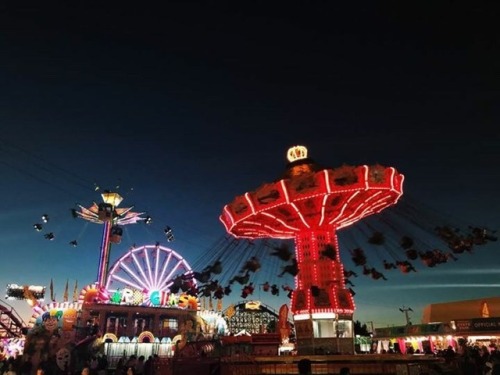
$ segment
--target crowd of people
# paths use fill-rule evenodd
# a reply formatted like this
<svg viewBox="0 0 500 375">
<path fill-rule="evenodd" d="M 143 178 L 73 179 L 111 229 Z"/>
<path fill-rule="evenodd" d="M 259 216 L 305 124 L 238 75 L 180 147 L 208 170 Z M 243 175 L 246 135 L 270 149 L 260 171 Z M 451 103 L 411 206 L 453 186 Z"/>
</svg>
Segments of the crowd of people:
<svg viewBox="0 0 500 375">
<path fill-rule="evenodd" d="M 138 356 L 132 355 L 128 357 L 121 357 L 117 363 L 116 368 L 114 372 L 115 375 L 153 375 L 156 373 L 159 366 L 159 357 L 156 355 L 150 355 L 146 360 L 145 356 Z"/>
<path fill-rule="evenodd" d="M 466 375 L 500 375 L 500 350 L 494 345 L 487 346 L 485 345 L 469 345 L 464 341 L 459 341 L 459 346 L 455 349 L 451 346 L 437 354 L 445 359 L 445 364 L 447 365 L 451 372 Z"/>
<path fill-rule="evenodd" d="M 110 368 L 106 355 L 101 354 L 99 355 L 92 355 L 82 363 L 64 368 L 57 366 L 55 362 L 47 361 L 40 362 L 34 369 L 30 361 L 25 360 L 22 355 L 15 357 L 9 357 L 0 362 L 0 375 L 154 375 L 158 373 L 159 359 L 158 355 L 152 355 L 147 358 L 143 356 L 130 355 L 129 357 L 124 356 L 119 359 L 113 369 Z"/>
<path fill-rule="evenodd" d="M 90 355 L 82 361 L 77 363 L 60 361 L 66 359 L 59 356 L 40 361 L 36 366 L 24 355 L 6 358 L 0 362 L 0 375 L 154 375 L 160 373 L 160 358 L 156 355 L 151 355 L 147 358 L 143 355 L 123 356 L 111 367 L 105 354 L 98 354 Z M 459 340 L 457 348 L 451 346 L 434 354 L 444 359 L 443 366 L 434 369 L 436 373 L 446 373 L 452 375 L 500 375 L 500 349 L 492 344 L 488 346 L 471 345 L 464 340 Z M 303 360 L 298 363 L 298 372 L 302 375 L 311 375 L 311 361 Z M 345 368 L 340 373 L 349 375 L 349 369 Z"/>
</svg>

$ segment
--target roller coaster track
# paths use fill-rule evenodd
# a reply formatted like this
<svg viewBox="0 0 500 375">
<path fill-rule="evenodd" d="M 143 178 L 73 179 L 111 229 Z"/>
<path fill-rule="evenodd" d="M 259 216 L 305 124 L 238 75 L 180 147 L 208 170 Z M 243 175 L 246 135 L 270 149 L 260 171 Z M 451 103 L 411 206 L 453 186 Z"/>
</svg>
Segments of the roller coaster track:
<svg viewBox="0 0 500 375">
<path fill-rule="evenodd" d="M 27 327 L 23 320 L 14 308 L 5 302 L 0 299 L 0 338 L 18 338 L 23 336 L 23 332 Z"/>
<path fill-rule="evenodd" d="M 239 332 L 243 330 L 249 333 L 259 333 L 263 325 L 267 325 L 271 320 L 277 321 L 279 317 L 279 312 L 264 303 L 259 303 L 258 309 L 247 309 L 246 306 L 249 301 L 240 301 L 233 305 L 235 313 L 233 317 L 229 319 L 228 323 L 229 329 L 233 332 Z M 293 321 L 288 317 L 289 322 L 291 327 L 294 327 Z M 227 316 L 227 308 L 223 315 Z"/>
</svg>

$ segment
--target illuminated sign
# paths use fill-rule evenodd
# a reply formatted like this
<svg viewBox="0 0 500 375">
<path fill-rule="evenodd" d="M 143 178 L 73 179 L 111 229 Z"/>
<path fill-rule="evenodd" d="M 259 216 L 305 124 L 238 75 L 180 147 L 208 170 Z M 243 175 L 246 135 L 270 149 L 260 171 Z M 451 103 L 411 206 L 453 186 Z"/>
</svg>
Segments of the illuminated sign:
<svg viewBox="0 0 500 375">
<path fill-rule="evenodd" d="M 496 318 L 476 318 L 478 319 L 462 320 L 458 320 L 454 321 L 456 330 L 458 332 L 469 332 L 492 331 L 500 331 L 500 319 Z"/>
<path fill-rule="evenodd" d="M 188 308 L 198 310 L 198 301 L 197 297 L 186 293 L 176 294 L 168 291 L 154 290 L 141 290 L 134 288 L 126 287 L 121 289 L 111 290 L 107 290 L 102 287 L 97 287 L 94 285 L 89 285 L 82 290 L 79 300 L 82 304 L 91 303 L 97 303 L 123 305 L 136 306 L 171 307 L 184 309 Z"/>
<path fill-rule="evenodd" d="M 260 310 L 261 304 L 261 302 L 259 301 L 247 301 L 245 305 L 245 309 L 250 310 Z"/>
<path fill-rule="evenodd" d="M 43 300 L 45 293 L 45 287 L 41 286 L 26 285 L 22 286 L 15 284 L 8 284 L 6 290 L 6 294 L 5 298 L 8 300 L 17 300 L 30 299 L 34 297 L 37 300 Z"/>
</svg>

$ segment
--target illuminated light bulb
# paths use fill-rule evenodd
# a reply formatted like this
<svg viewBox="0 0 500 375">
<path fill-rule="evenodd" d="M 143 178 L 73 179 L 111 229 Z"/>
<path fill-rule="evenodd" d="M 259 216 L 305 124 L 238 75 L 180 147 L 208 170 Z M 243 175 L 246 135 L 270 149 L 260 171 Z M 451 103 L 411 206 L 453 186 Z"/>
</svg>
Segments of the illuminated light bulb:
<svg viewBox="0 0 500 375">
<path fill-rule="evenodd" d="M 123 199 L 120 195 L 120 194 L 112 192 L 106 191 L 105 193 L 101 194 L 101 196 L 104 202 L 110 204 L 114 207 L 118 206 L 122 201 Z"/>
<path fill-rule="evenodd" d="M 308 152 L 307 148 L 303 146 L 298 145 L 290 148 L 289 149 L 287 153 L 287 158 L 289 162 L 293 162 L 299 160 L 306 159 L 308 156 Z"/>
</svg>

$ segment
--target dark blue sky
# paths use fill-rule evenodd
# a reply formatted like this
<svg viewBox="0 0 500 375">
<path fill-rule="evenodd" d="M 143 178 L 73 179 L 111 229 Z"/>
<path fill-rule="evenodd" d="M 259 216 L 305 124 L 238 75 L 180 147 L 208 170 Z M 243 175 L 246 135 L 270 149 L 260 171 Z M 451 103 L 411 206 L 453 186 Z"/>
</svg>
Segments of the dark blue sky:
<svg viewBox="0 0 500 375">
<path fill-rule="evenodd" d="M 0 6 L 0 71 L 0 171 L 4 179 L 0 187 L 0 246 L 8 257 L 0 263 L 0 286 L 8 283 L 48 285 L 53 277 L 61 295 L 66 279 L 84 285 L 95 281 L 101 228 L 72 219 L 69 211 L 77 202 L 87 206 L 100 198 L 93 185 L 111 189 L 118 185 L 126 203 L 154 216 L 154 225 L 132 227 L 114 256 L 124 253 L 132 243 L 145 244 L 163 240 L 163 226 L 173 227 L 176 239 L 170 246 L 195 265 L 210 252 L 210 245 L 225 232 L 218 219 L 223 206 L 238 195 L 280 177 L 285 167 L 285 152 L 290 145 L 305 144 L 315 160 L 326 166 L 379 163 L 395 167 L 406 176 L 404 192 L 452 219 L 498 229 L 500 202 L 498 196 L 500 151 L 499 100 L 497 7 L 447 2 L 403 5 L 398 2 L 363 2 L 350 6 L 326 2 L 294 2 L 202 3 L 181 0 L 157 6 L 88 4 L 53 6 L 49 4 Z M 452 263 L 406 275 L 393 275 L 386 281 L 356 280 L 356 320 L 373 321 L 376 326 L 405 324 L 399 306 L 412 306 L 414 323 L 420 320 L 422 306 L 435 302 L 497 295 L 499 264 L 494 242 Z M 57 241 L 47 241 L 31 229 L 42 213 L 49 213 Z M 67 246 L 73 238 L 78 238 L 79 248 Z M 349 266 L 349 252 L 342 257 Z"/>
</svg>

